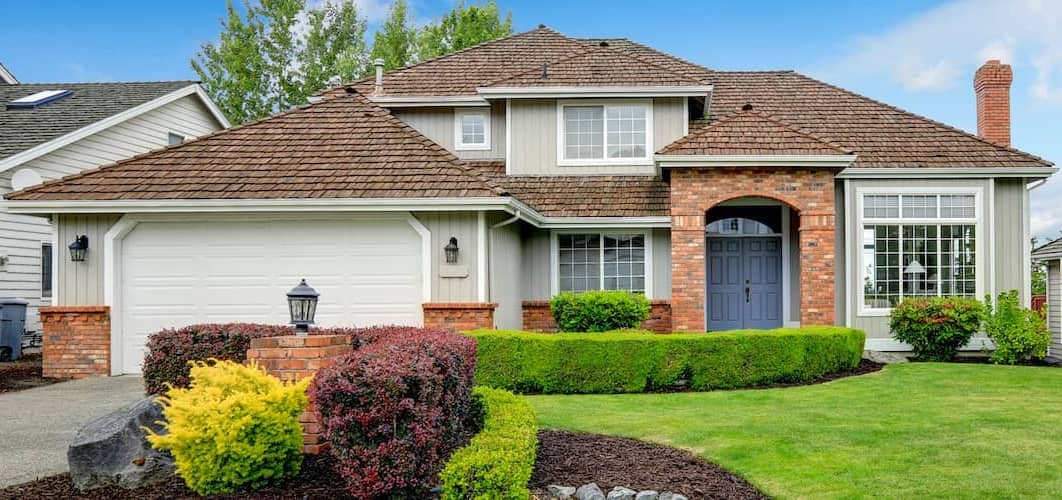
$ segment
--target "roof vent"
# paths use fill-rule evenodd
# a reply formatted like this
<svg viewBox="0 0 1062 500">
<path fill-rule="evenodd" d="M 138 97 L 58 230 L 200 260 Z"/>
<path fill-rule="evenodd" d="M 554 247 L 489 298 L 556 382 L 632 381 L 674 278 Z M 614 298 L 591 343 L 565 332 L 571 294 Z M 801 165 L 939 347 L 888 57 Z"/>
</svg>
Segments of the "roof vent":
<svg viewBox="0 0 1062 500">
<path fill-rule="evenodd" d="M 751 103 L 747 103 L 743 105 L 741 109 L 744 111 L 749 111 L 753 110 L 753 106 Z"/>
<path fill-rule="evenodd" d="M 7 104 L 7 109 L 30 109 L 39 107 L 44 105 L 68 97 L 74 93 L 69 90 L 48 90 L 35 93 L 12 101 Z"/>
<path fill-rule="evenodd" d="M 545 26 L 547 25 L 539 23 L 541 24 L 538 25 L 538 29 L 543 29 L 547 27 Z"/>
<path fill-rule="evenodd" d="M 541 78 L 544 79 L 548 79 L 548 63 L 543 63 L 542 70 Z"/>
<path fill-rule="evenodd" d="M 608 47 L 609 45 L 608 41 L 603 40 L 599 42 L 599 46 L 602 47 Z"/>
</svg>

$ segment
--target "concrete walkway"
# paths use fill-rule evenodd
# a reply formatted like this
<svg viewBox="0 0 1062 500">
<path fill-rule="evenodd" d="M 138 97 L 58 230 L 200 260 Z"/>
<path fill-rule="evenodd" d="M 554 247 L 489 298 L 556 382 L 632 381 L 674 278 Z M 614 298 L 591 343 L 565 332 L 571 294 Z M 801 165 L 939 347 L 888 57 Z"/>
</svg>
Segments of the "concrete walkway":
<svg viewBox="0 0 1062 500">
<path fill-rule="evenodd" d="M 0 394 L 0 488 L 67 471 L 67 447 L 81 427 L 98 417 L 125 406 L 143 397 L 143 383 L 139 376 L 99 377 L 72 381 L 16 392 Z"/>
</svg>

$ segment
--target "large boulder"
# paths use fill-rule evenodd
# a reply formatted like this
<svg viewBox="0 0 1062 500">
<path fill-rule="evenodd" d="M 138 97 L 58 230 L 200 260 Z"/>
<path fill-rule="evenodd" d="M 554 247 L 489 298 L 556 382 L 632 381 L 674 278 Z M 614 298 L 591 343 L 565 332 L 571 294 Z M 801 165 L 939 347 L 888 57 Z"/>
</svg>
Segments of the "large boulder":
<svg viewBox="0 0 1062 500">
<path fill-rule="evenodd" d="M 163 482 L 174 474 L 175 466 L 171 454 L 152 449 L 142 427 L 146 427 L 157 433 L 165 433 L 164 427 L 157 423 L 164 420 L 161 407 L 155 400 L 156 396 L 151 396 L 93 421 L 80 430 L 68 450 L 68 462 L 73 483 L 78 489 L 83 491 L 115 484 L 122 488 L 131 489 Z"/>
</svg>

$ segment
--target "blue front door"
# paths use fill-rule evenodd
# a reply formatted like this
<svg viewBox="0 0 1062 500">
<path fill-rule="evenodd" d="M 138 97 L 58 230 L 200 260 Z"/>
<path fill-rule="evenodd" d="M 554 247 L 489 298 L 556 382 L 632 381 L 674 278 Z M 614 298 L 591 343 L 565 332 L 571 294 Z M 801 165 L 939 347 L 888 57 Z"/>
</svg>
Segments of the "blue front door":
<svg viewBox="0 0 1062 500">
<path fill-rule="evenodd" d="M 761 329 L 776 328 L 782 325 L 781 241 L 778 236 L 766 237 L 709 237 L 707 241 L 707 329 L 713 331 L 748 328 Z"/>
</svg>

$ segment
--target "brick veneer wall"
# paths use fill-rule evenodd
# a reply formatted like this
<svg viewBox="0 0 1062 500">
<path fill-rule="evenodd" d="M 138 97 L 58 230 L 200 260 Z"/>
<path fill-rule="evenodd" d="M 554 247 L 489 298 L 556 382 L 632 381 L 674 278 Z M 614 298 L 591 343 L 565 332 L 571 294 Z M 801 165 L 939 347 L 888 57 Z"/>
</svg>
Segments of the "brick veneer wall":
<svg viewBox="0 0 1062 500">
<path fill-rule="evenodd" d="M 252 339 L 247 354 L 247 361 L 254 360 L 270 374 L 285 380 L 297 380 L 312 376 L 320 369 L 330 364 L 337 358 L 353 351 L 350 337 L 343 335 L 318 335 L 302 337 L 290 336 Z M 309 407 L 300 417 L 300 422 L 303 428 L 303 454 L 320 454 L 328 448 L 322 434 L 322 426 L 312 402 L 311 402 Z"/>
<path fill-rule="evenodd" d="M 671 311 L 673 329 L 679 331 L 704 331 L 706 268 L 705 228 L 707 210 L 722 202 L 740 197 L 761 197 L 774 199 L 787 204 L 799 213 L 801 320 L 803 324 L 833 324 L 835 275 L 834 262 L 835 211 L 834 206 L 834 171 L 829 169 L 777 167 L 753 167 L 749 168 L 670 169 L 672 280 Z"/>
<path fill-rule="evenodd" d="M 108 306 L 50 306 L 39 308 L 43 334 L 42 354 L 43 376 L 53 378 L 84 378 L 92 376 L 110 376 L 110 341 L 111 331 L 110 310 Z"/>
<path fill-rule="evenodd" d="M 435 328 L 456 331 L 464 331 L 480 329 L 491 329 L 495 328 L 494 317 L 494 311 L 497 307 L 497 303 L 423 303 L 424 324 L 425 328 Z"/>
<path fill-rule="evenodd" d="M 552 315 L 549 301 L 524 301 L 522 305 L 523 309 L 523 330 L 537 332 L 558 332 L 558 327 Z M 654 300 L 651 307 L 650 318 L 642 324 L 640 328 L 659 333 L 668 333 L 672 332 L 671 307 L 669 301 Z"/>
</svg>

